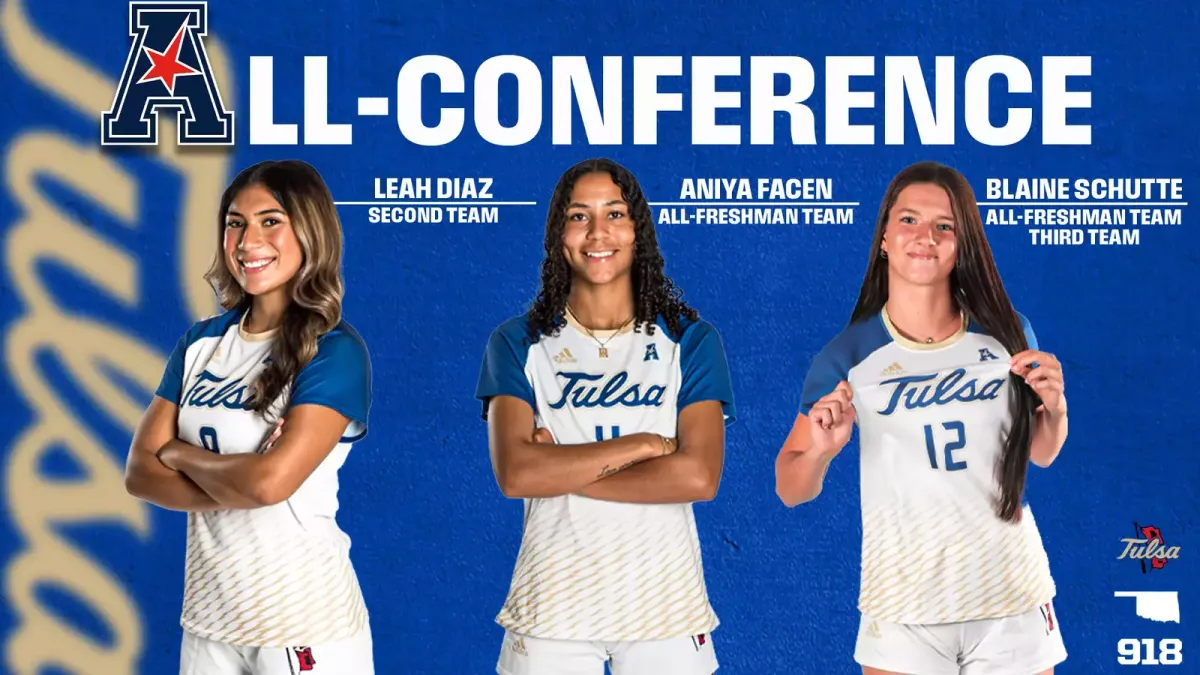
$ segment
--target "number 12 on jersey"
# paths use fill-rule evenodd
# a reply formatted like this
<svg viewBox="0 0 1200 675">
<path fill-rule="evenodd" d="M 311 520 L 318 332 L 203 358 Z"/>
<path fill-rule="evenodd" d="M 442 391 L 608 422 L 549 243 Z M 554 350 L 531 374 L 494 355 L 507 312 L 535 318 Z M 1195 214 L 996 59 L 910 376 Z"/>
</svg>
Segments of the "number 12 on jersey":
<svg viewBox="0 0 1200 675">
<path fill-rule="evenodd" d="M 955 471 L 967 468 L 966 460 L 959 461 L 954 458 L 954 452 L 965 448 L 965 427 L 961 421 L 950 421 L 942 423 L 941 428 L 952 433 L 952 440 L 946 441 L 940 454 L 944 457 L 944 470 L 949 471 Z M 929 462 L 932 469 L 939 469 L 938 463 L 939 455 L 934 436 L 934 425 L 926 424 L 924 428 L 924 435 Z"/>
</svg>

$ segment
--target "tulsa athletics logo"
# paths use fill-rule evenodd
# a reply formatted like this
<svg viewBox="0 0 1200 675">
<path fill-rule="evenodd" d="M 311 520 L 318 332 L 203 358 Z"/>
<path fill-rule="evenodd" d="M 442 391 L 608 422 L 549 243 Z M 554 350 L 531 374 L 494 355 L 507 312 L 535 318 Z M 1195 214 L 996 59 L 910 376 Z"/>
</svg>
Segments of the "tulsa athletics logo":
<svg viewBox="0 0 1200 675">
<path fill-rule="evenodd" d="M 617 372 L 601 384 L 591 384 L 600 382 L 606 376 L 580 372 L 559 372 L 555 375 L 567 379 L 560 398 L 548 405 L 552 409 L 560 409 L 569 403 L 574 408 L 590 408 L 597 407 L 608 408 L 617 406 L 634 407 L 657 407 L 662 405 L 665 387 L 658 385 L 647 386 L 643 391 L 641 382 L 628 383 L 629 377 L 626 371 Z"/>
<path fill-rule="evenodd" d="M 157 145 L 159 114 L 173 111 L 178 119 L 178 145 L 232 145 L 234 141 L 234 113 L 225 108 L 201 38 L 207 34 L 207 2 L 131 2 L 129 8 L 129 34 L 134 38 L 111 108 L 101 116 L 101 145 Z"/>
<path fill-rule="evenodd" d="M 1117 559 L 1134 559 L 1140 562 L 1143 574 L 1153 570 L 1159 570 L 1164 568 L 1169 560 L 1179 559 L 1180 546 L 1167 546 L 1162 533 L 1158 527 L 1152 525 L 1142 526 L 1134 522 L 1135 537 L 1120 540 L 1126 545 L 1124 549 Z"/>
<path fill-rule="evenodd" d="M 921 387 L 911 386 L 936 379 L 940 374 L 921 375 L 896 378 L 883 381 L 881 385 L 895 385 L 887 407 L 878 413 L 882 415 L 891 415 L 903 399 L 905 409 L 909 410 L 954 402 L 968 402 L 996 399 L 1004 384 L 1004 379 L 989 380 L 980 387 L 978 377 L 962 382 L 967 372 L 962 368 L 957 368 L 934 385 L 930 384 Z"/>
</svg>

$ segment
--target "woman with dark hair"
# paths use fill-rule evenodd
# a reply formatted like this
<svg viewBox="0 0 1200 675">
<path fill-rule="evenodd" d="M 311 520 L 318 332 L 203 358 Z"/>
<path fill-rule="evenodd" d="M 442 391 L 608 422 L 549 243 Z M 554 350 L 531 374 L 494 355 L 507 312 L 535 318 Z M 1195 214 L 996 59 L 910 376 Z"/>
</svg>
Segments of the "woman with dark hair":
<svg viewBox="0 0 1200 675">
<path fill-rule="evenodd" d="M 508 596 L 496 621 L 507 630 L 496 671 L 502 675 L 602 675 L 607 661 L 615 675 L 711 675 L 718 667 L 709 634 L 719 623 L 708 601 L 692 503 L 714 499 L 723 467 L 725 426 L 736 417 L 729 371 L 718 332 L 685 303 L 664 270 L 649 206 L 635 177 L 614 162 L 596 158 L 571 167 L 560 179 L 548 208 L 540 291 L 530 311 L 499 326 L 489 337 L 476 394 L 482 402 L 494 472 L 503 495 L 524 500 L 526 514 L 522 542 Z"/>
<path fill-rule="evenodd" d="M 196 323 L 178 342 L 130 447 L 126 471 L 126 489 L 133 495 L 165 508 L 189 513 L 180 675 L 289 675 L 300 671 L 374 673 L 368 612 L 349 555 L 350 541 L 336 523 L 338 475 L 353 443 L 365 437 L 371 397 L 371 360 L 362 338 L 342 317 L 342 231 L 332 196 L 316 170 L 300 161 L 258 163 L 239 174 L 225 192 L 220 205 L 216 254 L 207 276 L 226 312 Z"/>
<path fill-rule="evenodd" d="M 971 186 L 958 171 L 929 161 L 908 167 L 892 180 L 880 209 L 866 276 L 848 326 L 816 355 L 804 383 L 800 413 L 776 460 L 776 490 L 789 508 L 817 497 L 828 465 L 849 440 L 855 422 L 859 429 L 863 537 L 860 606 L 862 617 L 855 657 L 866 675 L 897 673 L 1033 675 L 1049 673 L 1067 657 L 1052 604 L 1055 587 L 1037 526 L 1023 496 L 1028 462 L 1049 467 L 1066 440 L 1068 424 L 1061 365 L 1053 355 L 1040 351 L 1030 323 L 1013 308 L 998 274 Z"/>
</svg>

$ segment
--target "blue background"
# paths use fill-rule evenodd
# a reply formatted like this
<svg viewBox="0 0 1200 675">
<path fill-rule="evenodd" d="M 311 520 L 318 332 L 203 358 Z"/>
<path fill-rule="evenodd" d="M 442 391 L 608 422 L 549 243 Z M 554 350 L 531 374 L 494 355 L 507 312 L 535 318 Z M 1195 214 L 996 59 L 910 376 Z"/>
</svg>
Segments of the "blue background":
<svg viewBox="0 0 1200 675">
<path fill-rule="evenodd" d="M 371 610 L 379 673 L 492 673 L 502 633 L 492 621 L 504 597 L 519 543 L 522 504 L 502 498 L 494 483 L 474 389 L 485 341 L 496 324 L 524 310 L 536 290 L 546 203 L 561 171 L 588 156 L 609 155 L 635 171 L 652 201 L 676 201 L 683 177 L 831 176 L 836 200 L 859 201 L 854 226 L 659 226 L 668 272 L 724 338 L 741 416 L 729 432 L 725 476 L 716 501 L 696 506 L 712 601 L 723 623 L 714 636 L 723 673 L 854 673 L 860 535 L 857 454 L 852 444 L 835 463 L 817 502 L 788 511 L 773 493 L 773 459 L 792 422 L 809 359 L 844 325 L 857 294 L 879 200 L 893 174 L 912 162 L 931 158 L 959 167 L 982 195 L 985 177 L 1182 177 L 1187 199 L 1196 181 L 1200 13 L 1191 3 L 917 3 L 888 7 L 866 2 L 648 3 L 335 3 L 209 2 L 210 32 L 230 53 L 234 82 L 221 82 L 226 104 L 237 112 L 238 142 L 230 172 L 265 158 L 299 157 L 316 165 L 339 200 L 369 200 L 375 176 L 493 176 L 498 199 L 538 201 L 536 206 L 501 207 L 499 225 L 371 225 L 363 207 L 343 207 L 348 293 L 344 311 L 371 347 L 376 383 L 371 435 L 356 447 L 342 475 L 340 522 L 356 542 L 352 554 Z M 1118 638 L 1184 638 L 1185 664 L 1169 672 L 1196 672 L 1197 542 L 1196 350 L 1197 224 L 1193 206 L 1180 227 L 1144 228 L 1139 247 L 1034 247 L 1025 228 L 989 228 L 988 234 L 1013 304 L 1030 319 L 1043 347 L 1064 361 L 1072 432 L 1060 459 L 1048 470 L 1031 469 L 1028 489 L 1059 585 L 1057 608 L 1070 657 L 1057 673 L 1115 673 Z M 744 146 L 692 147 L 687 113 L 661 114 L 658 146 L 633 146 L 629 59 L 625 60 L 625 146 L 587 148 L 577 120 L 574 147 L 550 143 L 550 59 L 555 55 L 587 55 L 599 82 L 599 56 L 610 55 L 801 55 L 818 70 L 812 105 L 822 139 L 825 55 L 920 55 L 931 88 L 933 55 L 958 57 L 957 145 L 921 148 L 909 116 L 904 147 L 882 146 L 882 63 L 853 86 L 876 91 L 876 109 L 854 112 L 852 122 L 876 124 L 877 146 L 790 146 L 780 117 L 774 147 L 749 146 L 747 109 L 719 113 L 719 121 L 743 123 Z M 18 670 L 12 641 L 26 620 L 14 608 L 14 560 L 32 544 L 14 519 L 13 442 L 34 423 L 32 406 L 14 381 L 13 326 L 31 310 L 14 289 L 14 241 L 6 236 L 0 282 L 0 327 L 7 350 L 0 378 L 0 466 L 4 472 L 0 541 L 2 673 L 168 673 L 177 668 L 185 518 L 182 514 L 111 500 L 147 519 L 144 533 L 102 517 L 55 524 L 56 532 L 131 595 L 141 643 L 129 668 Z M 127 333 L 164 356 L 195 318 L 183 303 L 177 256 L 182 177 L 144 152 L 108 150 L 137 181 L 138 213 L 129 228 L 62 183 L 45 179 L 39 184 L 51 200 L 137 262 L 138 299 L 121 305 L 58 264 L 35 268 L 61 308 Z M 389 117 L 354 118 L 356 96 L 395 96 L 395 76 L 404 61 L 420 54 L 446 54 L 470 77 L 480 62 L 496 54 L 526 55 L 543 70 L 544 126 L 535 141 L 519 147 L 491 147 L 471 130 L 470 94 L 452 97 L 468 107 L 465 134 L 448 146 L 427 149 L 407 143 Z M 970 61 L 988 54 L 1011 54 L 1030 64 L 1038 90 L 1042 55 L 1091 55 L 1093 76 L 1069 84 L 1092 91 L 1092 107 L 1068 118 L 1094 128 L 1090 147 L 1042 147 L 1038 115 L 1028 138 L 1013 147 L 989 148 L 970 140 L 962 121 L 961 75 Z M 302 56 L 329 55 L 330 120 L 355 122 L 353 147 L 249 147 L 247 83 L 251 55 L 275 56 L 276 122 L 301 122 Z M 111 82 L 117 81 L 129 47 L 126 3 L 46 1 L 19 5 L 40 33 Z M 99 108 L 87 115 L 39 87 L 6 45 L 0 60 L 0 140 L 7 168 L 14 140 L 39 131 L 97 148 Z M 75 418 L 100 440 L 114 471 L 121 472 L 131 430 L 90 399 L 51 348 L 36 363 Z M 60 585 L 45 584 L 36 593 L 48 614 L 61 614 L 69 633 L 114 649 L 113 630 Z M 1135 522 L 1157 525 L 1182 554 L 1162 570 L 1143 575 L 1137 562 L 1116 559 Z M 1115 590 L 1179 590 L 1183 623 L 1157 624 L 1135 617 L 1132 599 L 1113 599 Z M 68 484 L 88 478 L 67 447 L 49 454 L 38 471 Z M 0 196 L 0 231 L 7 235 L 21 216 L 8 172 Z M 503 121 L 513 122 L 515 85 L 501 88 Z M 112 374 L 140 407 L 152 392 Z M 747 104 L 748 76 L 720 79 L 720 88 L 739 87 Z M 82 657 L 76 642 L 60 639 L 51 651 Z M 75 246 L 46 230 L 38 236 L 53 248 Z M 47 490 L 19 498 L 48 507 L 54 497 Z M 6 0 L 2 31 L 11 29 L 14 6 Z M 687 92 L 687 75 L 661 88 Z M 1009 100 L 1038 107 L 1038 93 Z"/>
</svg>

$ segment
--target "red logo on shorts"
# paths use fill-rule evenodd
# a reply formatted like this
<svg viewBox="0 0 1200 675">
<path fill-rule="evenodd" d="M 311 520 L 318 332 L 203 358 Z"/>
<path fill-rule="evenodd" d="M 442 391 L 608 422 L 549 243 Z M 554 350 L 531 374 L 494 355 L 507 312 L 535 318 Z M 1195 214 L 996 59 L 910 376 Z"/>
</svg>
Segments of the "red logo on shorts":
<svg viewBox="0 0 1200 675">
<path fill-rule="evenodd" d="M 706 634 L 698 634 L 692 638 L 695 647 L 698 652 L 701 648 L 706 642 Z"/>
<path fill-rule="evenodd" d="M 1046 603 L 1040 606 L 1040 610 L 1046 623 L 1046 631 L 1048 635 L 1055 630 L 1055 624 L 1053 610 L 1051 603 Z"/>
<path fill-rule="evenodd" d="M 293 651 L 296 657 L 300 672 L 314 670 L 316 662 L 313 656 L 311 647 L 294 647 Z"/>
</svg>

